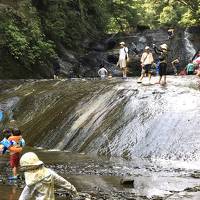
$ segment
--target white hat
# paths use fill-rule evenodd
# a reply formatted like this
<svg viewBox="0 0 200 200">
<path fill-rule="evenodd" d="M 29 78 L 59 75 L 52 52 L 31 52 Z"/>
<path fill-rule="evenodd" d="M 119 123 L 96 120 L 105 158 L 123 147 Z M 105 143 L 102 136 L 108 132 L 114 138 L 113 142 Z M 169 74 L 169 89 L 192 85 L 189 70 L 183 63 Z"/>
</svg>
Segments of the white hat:
<svg viewBox="0 0 200 200">
<path fill-rule="evenodd" d="M 150 49 L 150 47 L 148 46 L 146 46 L 145 49 L 146 50 Z"/>
<path fill-rule="evenodd" d="M 121 42 L 118 44 L 122 45 L 125 45 L 125 42 Z"/>
<path fill-rule="evenodd" d="M 164 44 L 160 45 L 161 48 L 167 50 L 168 48 L 167 44 Z"/>
<path fill-rule="evenodd" d="M 31 152 L 27 152 L 29 153 L 26 153 L 21 157 L 20 162 L 20 166 L 22 167 L 37 166 L 44 164 L 41 160 L 40 161 L 38 157 L 35 153 Z"/>
</svg>

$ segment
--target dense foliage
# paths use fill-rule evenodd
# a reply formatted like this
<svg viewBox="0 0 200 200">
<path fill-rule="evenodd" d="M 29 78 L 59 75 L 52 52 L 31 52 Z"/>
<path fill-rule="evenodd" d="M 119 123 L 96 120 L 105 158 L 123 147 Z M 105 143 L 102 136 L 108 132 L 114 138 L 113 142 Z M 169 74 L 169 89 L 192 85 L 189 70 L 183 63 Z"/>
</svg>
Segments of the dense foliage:
<svg viewBox="0 0 200 200">
<path fill-rule="evenodd" d="M 133 29 L 138 25 L 147 26 L 151 28 L 156 28 L 166 26 L 187 26 L 196 25 L 200 23 L 200 0 L 161 0 L 163 1 L 157 0 L 136 0 L 138 1 L 132 0 L 107 0 L 107 7 L 110 12 L 110 22 L 107 27 L 112 29 L 110 30 L 128 30 L 129 28 Z"/>
<path fill-rule="evenodd" d="M 10 7 L 6 7 L 0 10 L 0 30 L 2 37 L 1 48 L 7 49 L 14 58 L 19 62 L 24 65 L 41 64 L 47 61 L 48 58 L 55 55 L 53 42 L 47 41 L 47 40 L 41 30 L 41 25 L 39 17 L 37 17 L 37 11 L 31 5 L 30 1 L 25 1 L 20 5 L 20 9 L 18 11 L 8 8 Z"/>
<path fill-rule="evenodd" d="M 130 31 L 134 30 L 136 27 L 141 26 L 152 28 L 176 26 L 188 26 L 200 24 L 200 0 L 140 0 L 58 0 L 20 0 L 16 1 L 8 0 L 2 0 L 0 6 L 0 48 L 6 50 L 15 61 L 25 66 L 42 65 L 46 64 L 50 61 L 52 57 L 56 56 L 56 48 L 57 44 L 62 44 L 67 48 L 81 52 L 82 48 L 81 44 L 84 39 L 96 40 L 98 37 L 107 32 Z"/>
</svg>

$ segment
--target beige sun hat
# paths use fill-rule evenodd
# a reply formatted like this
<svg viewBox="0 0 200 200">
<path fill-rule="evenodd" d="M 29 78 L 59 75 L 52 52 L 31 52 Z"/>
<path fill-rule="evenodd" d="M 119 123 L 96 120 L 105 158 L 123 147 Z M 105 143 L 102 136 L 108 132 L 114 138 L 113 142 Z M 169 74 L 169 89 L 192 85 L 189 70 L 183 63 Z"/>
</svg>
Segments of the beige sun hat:
<svg viewBox="0 0 200 200">
<path fill-rule="evenodd" d="M 150 49 L 150 47 L 148 46 L 146 46 L 145 49 L 146 50 Z"/>
<path fill-rule="evenodd" d="M 118 44 L 122 45 L 125 45 L 125 42 L 121 42 Z"/>
<path fill-rule="evenodd" d="M 165 50 L 169 49 L 168 48 L 167 44 L 163 44 L 159 46 L 161 47 L 161 48 Z"/>
<path fill-rule="evenodd" d="M 27 152 L 29 153 L 26 153 L 21 157 L 20 162 L 20 166 L 22 167 L 37 166 L 44 164 L 41 160 L 40 161 L 38 157 L 35 153 L 31 152 Z"/>
</svg>

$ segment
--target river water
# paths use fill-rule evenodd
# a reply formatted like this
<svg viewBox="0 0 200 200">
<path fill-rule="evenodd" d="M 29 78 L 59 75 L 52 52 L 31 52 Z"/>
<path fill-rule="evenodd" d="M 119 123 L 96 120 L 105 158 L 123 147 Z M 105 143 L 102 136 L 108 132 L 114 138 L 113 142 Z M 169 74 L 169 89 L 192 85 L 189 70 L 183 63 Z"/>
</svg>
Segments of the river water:
<svg viewBox="0 0 200 200">
<path fill-rule="evenodd" d="M 5 127 L 16 126 L 20 127 L 27 142 L 27 147 L 25 151 L 36 151 L 41 159 L 50 167 L 66 178 L 75 185 L 80 192 L 91 194 L 96 199 L 183 199 L 200 199 L 199 187 L 200 182 L 199 177 L 200 142 L 199 121 L 200 102 L 199 79 L 193 76 L 184 77 L 168 77 L 168 84 L 164 86 L 156 85 L 138 85 L 133 77 L 127 80 L 115 79 L 102 81 L 85 79 L 63 80 L 56 81 L 52 80 L 31 80 L 5 81 L 1 82 L 0 108 L 4 110 L 6 116 L 1 126 Z M 23 186 L 23 182 L 17 186 L 10 185 L 7 181 L 6 184 L 0 184 L 0 193 L 1 199 L 17 199 Z M 63 192 L 58 192 L 57 199 L 66 199 Z M 130 183 L 126 185 L 120 183 L 126 180 Z M 156 77 L 151 82 L 158 81 Z M 2 167 L 5 162 L 1 159 Z M 4 175 L 4 168 L 1 167 Z"/>
</svg>

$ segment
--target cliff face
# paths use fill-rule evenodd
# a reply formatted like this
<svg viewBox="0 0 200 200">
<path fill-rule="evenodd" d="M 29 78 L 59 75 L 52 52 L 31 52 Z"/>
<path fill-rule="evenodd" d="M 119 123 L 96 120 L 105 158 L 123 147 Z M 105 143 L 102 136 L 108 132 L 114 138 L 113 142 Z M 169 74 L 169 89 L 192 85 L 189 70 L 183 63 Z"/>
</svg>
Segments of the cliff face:
<svg viewBox="0 0 200 200">
<path fill-rule="evenodd" d="M 88 69 L 87 74 L 93 75 L 97 70 L 100 63 L 104 63 L 107 69 L 115 75 L 120 75 L 120 71 L 116 64 L 118 59 L 119 43 L 120 41 L 124 41 L 129 49 L 129 53 L 130 61 L 128 65 L 129 76 L 140 75 L 141 70 L 140 63 L 140 59 L 146 45 L 150 46 L 153 53 L 153 44 L 159 47 L 163 43 L 167 44 L 169 49 L 168 54 L 168 73 L 173 75 L 174 71 L 171 62 L 175 59 L 179 58 L 181 63 L 181 68 L 185 68 L 186 65 L 200 47 L 200 33 L 200 27 L 192 27 L 185 29 L 175 29 L 175 33 L 173 39 L 168 39 L 167 29 L 149 30 L 139 31 L 131 33 L 118 34 L 109 36 L 105 39 L 97 43 L 90 43 L 90 50 L 87 56 L 83 57 L 81 61 L 82 65 L 86 66 L 85 69 Z M 154 54 L 155 62 L 158 56 Z"/>
</svg>

